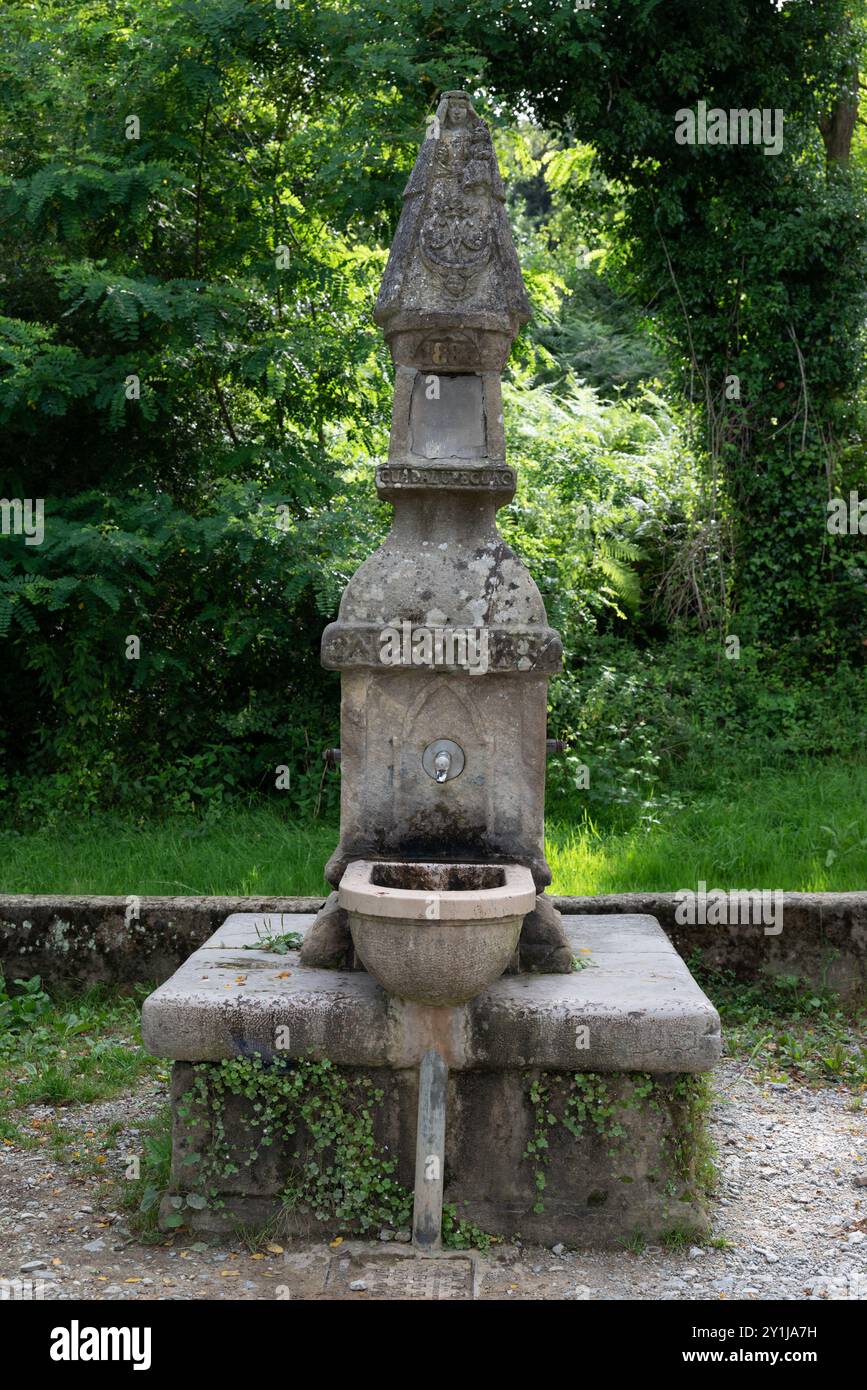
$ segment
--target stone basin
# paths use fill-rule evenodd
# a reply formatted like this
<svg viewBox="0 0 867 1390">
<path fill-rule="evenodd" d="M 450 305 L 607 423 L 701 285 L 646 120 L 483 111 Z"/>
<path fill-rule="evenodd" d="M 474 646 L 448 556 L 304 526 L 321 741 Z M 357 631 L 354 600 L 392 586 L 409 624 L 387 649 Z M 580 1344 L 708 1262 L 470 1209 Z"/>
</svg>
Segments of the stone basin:
<svg viewBox="0 0 867 1390">
<path fill-rule="evenodd" d="M 515 863 L 499 864 L 357 860 L 348 866 L 339 884 L 339 904 L 347 910 L 354 946 L 368 972 L 393 996 L 412 1002 L 445 1007 L 461 1005 L 476 996 L 502 975 L 516 949 L 524 916 L 535 907 L 536 891 L 530 869 Z"/>
</svg>

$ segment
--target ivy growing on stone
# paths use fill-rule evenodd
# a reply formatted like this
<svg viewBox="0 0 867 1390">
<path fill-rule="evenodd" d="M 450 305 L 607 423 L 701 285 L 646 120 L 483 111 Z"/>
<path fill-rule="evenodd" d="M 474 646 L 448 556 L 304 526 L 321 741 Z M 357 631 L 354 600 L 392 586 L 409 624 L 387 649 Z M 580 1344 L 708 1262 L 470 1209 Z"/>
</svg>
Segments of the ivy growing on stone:
<svg viewBox="0 0 867 1390">
<path fill-rule="evenodd" d="M 171 1229 L 186 1225 L 185 1209 L 196 1212 L 225 1205 L 221 1193 L 225 1180 L 252 1166 L 265 1150 L 278 1143 L 292 1156 L 289 1178 L 280 1197 L 287 1214 L 305 1215 L 333 1230 L 369 1231 L 383 1227 L 396 1231 L 411 1226 L 413 1194 L 397 1180 L 397 1163 L 375 1139 L 374 1114 L 384 1094 L 367 1075 L 351 1075 L 328 1060 L 267 1061 L 258 1054 L 194 1066 L 193 1084 L 178 1107 L 179 1117 L 187 1124 L 201 1129 L 202 1146 L 189 1156 L 190 1190 L 169 1199 L 176 1210 L 162 1222 Z M 443 1242 L 448 1248 L 487 1248 L 495 1238 L 458 1215 L 455 1204 L 445 1204 L 443 1214 Z M 226 1104 L 231 1096 L 248 1102 L 237 1117 L 250 1146 L 240 1151 L 235 1133 L 230 1139 L 225 1124 Z"/>
<path fill-rule="evenodd" d="M 650 1073 L 629 1073 L 629 1090 L 615 1095 L 609 1078 L 595 1073 L 544 1073 L 531 1079 L 527 1096 L 533 1110 L 533 1131 L 525 1149 L 525 1157 L 533 1161 L 536 1193 L 534 1212 L 543 1213 L 550 1131 L 559 1125 L 577 1140 L 589 1131 L 607 1141 L 609 1158 L 616 1159 L 626 1135 L 624 1116 L 635 1109 L 668 1110 L 671 1128 L 663 1141 L 667 1172 L 648 1174 L 653 1180 L 664 1179 L 671 1197 L 679 1194 L 687 1183 L 707 1192 L 712 1187 L 715 1174 L 704 1119 L 709 1103 L 707 1078 L 700 1076 L 683 1075 L 663 1089 Z"/>
<path fill-rule="evenodd" d="M 249 1168 L 266 1148 L 280 1142 L 292 1156 L 291 1173 L 281 1196 L 287 1212 L 308 1213 L 317 1221 L 357 1227 L 364 1232 L 376 1226 L 405 1227 L 411 1218 L 411 1195 L 396 1179 L 396 1161 L 381 1150 L 374 1136 L 373 1113 L 384 1097 L 368 1077 L 349 1077 L 329 1061 L 265 1062 L 260 1055 L 195 1066 L 193 1085 L 181 1108 L 182 1117 L 191 1124 L 206 1124 L 210 1134 L 196 1167 L 194 1193 L 185 1200 L 195 1208 L 196 1199 L 220 1202 L 221 1181 L 238 1172 L 236 1147 L 228 1140 L 225 1127 L 225 1101 L 230 1095 L 250 1101 L 250 1109 L 242 1112 L 239 1122 L 249 1137 L 249 1148 L 240 1161 Z"/>
</svg>

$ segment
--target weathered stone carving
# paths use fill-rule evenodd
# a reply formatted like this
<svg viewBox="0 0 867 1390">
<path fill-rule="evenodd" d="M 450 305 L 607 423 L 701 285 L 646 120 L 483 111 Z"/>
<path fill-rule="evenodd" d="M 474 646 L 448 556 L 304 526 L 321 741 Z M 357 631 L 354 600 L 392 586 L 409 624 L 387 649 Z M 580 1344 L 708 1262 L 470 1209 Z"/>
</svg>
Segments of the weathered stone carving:
<svg viewBox="0 0 867 1390">
<path fill-rule="evenodd" d="M 385 495 L 389 489 L 414 487 L 459 489 L 468 488 L 488 488 L 506 491 L 511 495 L 515 490 L 516 476 L 513 469 L 503 467 L 477 468 L 396 467 L 381 466 L 377 469 L 376 482 L 378 490 Z"/>
<path fill-rule="evenodd" d="M 421 229 L 420 246 L 424 262 L 439 278 L 449 298 L 457 298 L 466 294 L 469 285 L 481 272 L 491 258 L 491 229 L 484 211 L 475 207 L 467 200 L 453 196 L 438 198 L 429 209 Z"/>
<path fill-rule="evenodd" d="M 337 621 L 323 634 L 323 662 L 341 671 L 342 836 L 325 873 L 336 886 L 289 966 L 261 931 L 285 931 L 282 915 L 237 914 L 144 1004 L 142 1030 L 147 1047 L 176 1061 L 172 1092 L 175 1141 L 171 1185 L 159 1209 L 166 1230 L 177 1227 L 179 1209 L 196 1229 L 230 1232 L 236 1220 L 253 1226 L 308 1219 L 286 1208 L 285 1193 L 316 1130 L 301 1119 L 273 1137 L 266 1163 L 249 1164 L 250 1118 L 261 1107 L 245 1080 L 215 1138 L 210 1094 L 191 1121 L 189 1087 L 223 1057 L 260 1059 L 263 1082 L 289 1061 L 328 1059 L 342 1084 L 380 1087 L 377 1127 L 404 1184 L 414 1179 L 413 1242 L 424 1253 L 439 1247 L 445 1200 L 485 1230 L 580 1243 L 708 1221 L 695 1187 L 699 1134 L 686 1143 L 674 1120 L 684 1107 L 684 1073 L 710 1069 L 720 1054 L 719 1019 L 652 917 L 572 917 L 569 937 L 542 889 L 551 880 L 543 843 L 547 684 L 560 662 L 560 645 L 533 580 L 496 530 L 496 512 L 514 491 L 514 473 L 505 463 L 499 373 L 528 310 L 502 204 L 502 189 L 487 131 L 463 93 L 446 93 L 413 172 L 376 312 L 396 362 L 394 409 L 388 463 L 379 470 L 378 487 L 394 503 L 393 529 L 346 586 Z M 575 1086 L 597 1070 L 620 1107 L 627 1132 L 622 1149 L 598 1134 L 577 1149 L 566 1117 Z M 532 1089 L 541 1076 L 563 1106 L 546 1170 L 548 1212 L 541 1211 L 538 1173 L 527 1159 L 537 1118 Z M 213 1162 L 226 1174 L 224 1138 L 237 1160 L 220 1189 L 200 1185 Z M 636 1103 L 635 1073 L 656 1073 L 651 1108 Z M 212 1072 L 214 1095 L 226 1100 L 223 1077 Z M 571 972 L 575 955 L 595 968 Z"/>
<path fill-rule="evenodd" d="M 446 92 L 442 97 L 404 193 L 404 207 L 374 313 L 391 347 L 396 365 L 411 364 L 422 343 L 461 344 L 458 362 L 431 361 L 432 366 L 458 365 L 463 370 L 502 371 L 517 329 L 531 316 L 504 206 L 504 192 L 487 126 L 476 114 L 466 93 Z"/>
</svg>

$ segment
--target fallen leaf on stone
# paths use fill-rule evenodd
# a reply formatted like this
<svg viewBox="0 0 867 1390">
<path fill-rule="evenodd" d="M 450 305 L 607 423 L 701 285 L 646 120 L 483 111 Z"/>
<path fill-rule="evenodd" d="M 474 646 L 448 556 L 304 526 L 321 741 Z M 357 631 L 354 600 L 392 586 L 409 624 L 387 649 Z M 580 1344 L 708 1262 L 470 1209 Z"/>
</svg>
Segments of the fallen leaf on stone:
<svg viewBox="0 0 867 1390">
<path fill-rule="evenodd" d="M 270 1253 L 275 1254 L 280 1254 L 284 1253 L 283 1247 L 278 1244 L 269 1244 L 266 1248 Z"/>
</svg>

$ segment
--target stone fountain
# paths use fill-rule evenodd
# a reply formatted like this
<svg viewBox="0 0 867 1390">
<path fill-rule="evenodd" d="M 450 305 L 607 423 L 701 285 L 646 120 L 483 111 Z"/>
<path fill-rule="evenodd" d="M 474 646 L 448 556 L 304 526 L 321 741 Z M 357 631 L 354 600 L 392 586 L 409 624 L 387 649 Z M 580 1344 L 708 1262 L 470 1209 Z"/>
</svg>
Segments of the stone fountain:
<svg viewBox="0 0 867 1390">
<path fill-rule="evenodd" d="M 175 1162 L 167 1212 L 189 1188 L 189 1155 L 208 1141 L 183 1118 L 192 1065 L 256 1054 L 265 1061 L 325 1057 L 349 1075 L 370 1074 L 384 1093 L 377 1132 L 415 1192 L 414 1240 L 426 1252 L 438 1249 L 443 1198 L 490 1232 L 588 1242 L 705 1223 L 706 1215 L 696 1175 L 691 1075 L 711 1068 L 719 1055 L 719 1018 L 652 917 L 562 917 L 544 893 L 552 878 L 544 850 L 547 683 L 561 665 L 561 647 L 533 578 L 496 529 L 496 512 L 514 495 L 516 474 L 506 461 L 500 378 L 516 335 L 530 313 L 505 209 L 503 188 L 488 129 L 463 92 L 443 95 L 405 191 L 403 209 L 375 311 L 395 364 L 394 401 L 388 460 L 377 469 L 376 489 L 395 509 L 389 536 L 352 578 L 322 642 L 323 664 L 342 673 L 341 747 L 328 752 L 342 779 L 340 840 L 324 872 L 335 889 L 318 913 L 294 916 L 302 948 L 283 956 L 249 949 L 275 922 L 238 913 L 144 1004 L 143 1027 L 151 1050 L 174 1059 Z M 227 1189 L 219 1213 L 194 1208 L 190 1225 L 221 1230 L 228 1219 L 269 1220 L 278 1208 L 292 1156 L 275 1154 L 268 1172 Z M 539 1145 L 539 1095 L 553 1115 L 562 1099 L 561 1129 Z M 529 1158 L 545 1149 L 544 1181 Z"/>
</svg>

